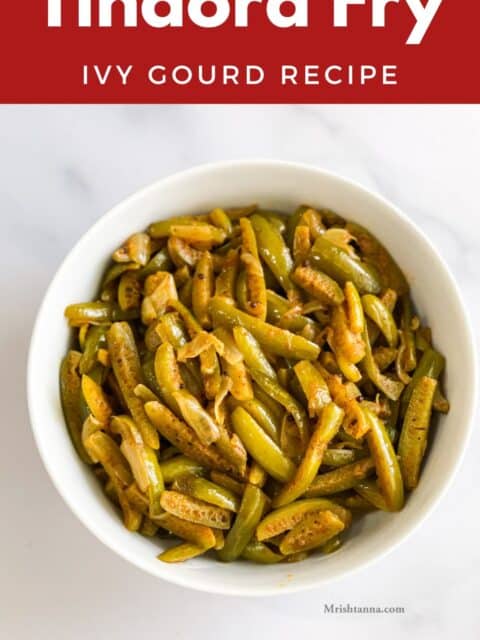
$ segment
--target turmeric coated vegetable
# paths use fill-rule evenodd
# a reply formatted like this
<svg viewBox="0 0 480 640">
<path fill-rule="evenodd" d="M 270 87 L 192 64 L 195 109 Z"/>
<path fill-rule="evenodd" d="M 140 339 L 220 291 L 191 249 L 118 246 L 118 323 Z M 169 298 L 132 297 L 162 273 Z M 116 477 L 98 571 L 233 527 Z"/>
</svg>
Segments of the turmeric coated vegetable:
<svg viewBox="0 0 480 640">
<path fill-rule="evenodd" d="M 251 415 L 241 407 L 237 407 L 232 414 L 232 422 L 235 432 L 244 444 L 249 453 L 271 476 L 280 481 L 284 482 L 290 479 L 293 475 L 295 470 L 295 466 L 282 451 L 274 441 L 270 439 L 257 422 L 253 419 Z"/>
<path fill-rule="evenodd" d="M 250 541 L 244 549 L 241 555 L 245 559 L 257 564 L 275 564 L 282 561 L 284 559 L 282 555 L 275 552 L 266 545 L 257 541 Z"/>
<path fill-rule="evenodd" d="M 339 517 L 347 528 L 351 522 L 351 515 L 349 511 L 331 500 L 319 498 L 320 499 L 302 499 L 272 511 L 262 519 L 256 530 L 256 536 L 257 540 L 262 541 L 268 540 L 294 528 L 306 515 L 310 513 L 328 510 L 334 513 Z"/>
<path fill-rule="evenodd" d="M 310 550 L 323 545 L 343 530 L 345 526 L 341 519 L 332 511 L 326 510 L 325 511 L 313 512 L 306 515 L 285 537 L 282 541 L 279 547 L 282 554 L 287 555 Z"/>
<path fill-rule="evenodd" d="M 202 255 L 197 264 L 193 280 L 192 299 L 192 305 L 195 317 L 204 328 L 208 328 L 211 324 L 208 309 L 209 301 L 212 296 L 214 287 L 213 262 L 210 252 L 206 251 Z"/>
<path fill-rule="evenodd" d="M 151 252 L 151 237 L 146 233 L 136 233 L 129 237 L 123 245 L 113 253 L 113 260 L 119 262 L 134 262 L 142 266 L 145 266 L 149 260 Z"/>
<path fill-rule="evenodd" d="M 240 219 L 240 226 L 242 238 L 242 246 L 240 257 L 243 267 L 245 279 L 245 299 L 243 303 L 244 309 L 251 315 L 265 320 L 267 307 L 266 302 L 266 286 L 264 272 L 260 261 L 255 233 L 252 226 L 251 220 L 247 218 Z"/>
<path fill-rule="evenodd" d="M 120 278 L 118 289 L 118 300 L 121 311 L 126 311 L 140 308 L 141 292 L 141 283 L 134 271 L 127 271 Z"/>
<path fill-rule="evenodd" d="M 253 400 L 254 395 L 250 376 L 243 357 L 234 340 L 232 334 L 223 327 L 219 327 L 214 332 L 220 337 L 224 345 L 223 364 L 224 372 L 231 382 L 229 389 L 232 396 L 238 400 L 243 401 Z"/>
<path fill-rule="evenodd" d="M 183 390 L 175 391 L 173 396 L 185 421 L 194 431 L 202 443 L 208 446 L 219 439 L 220 435 L 220 431 L 218 426 L 213 419 L 202 407 L 198 400 L 188 392 Z"/>
<path fill-rule="evenodd" d="M 126 311 L 122 311 L 118 306 L 109 302 L 98 301 L 96 302 L 69 305 L 65 310 L 65 316 L 72 327 L 80 327 L 85 324 L 98 325 L 104 325 L 112 322 L 124 320 L 132 320 L 138 318 L 138 311 L 135 309 Z"/>
<path fill-rule="evenodd" d="M 156 350 L 154 361 L 154 368 L 155 378 L 161 397 L 170 409 L 179 415 L 180 410 L 178 402 L 174 394 L 181 389 L 183 384 L 174 348 L 169 342 L 163 342 Z"/>
<path fill-rule="evenodd" d="M 318 475 L 313 481 L 305 493 L 306 497 L 316 497 L 336 494 L 355 487 L 357 483 L 373 473 L 375 468 L 375 464 L 372 458 L 366 457 L 350 464 L 342 466 L 332 471 Z"/>
<path fill-rule="evenodd" d="M 376 296 L 369 294 L 362 297 L 362 302 L 365 313 L 377 326 L 382 332 L 390 347 L 396 347 L 398 339 L 398 331 L 393 316 L 381 299 Z"/>
<path fill-rule="evenodd" d="M 314 360 L 318 357 L 320 351 L 318 346 L 312 342 L 302 337 L 252 317 L 230 305 L 224 299 L 214 297 L 210 303 L 210 311 L 212 315 L 214 326 L 227 326 L 231 328 L 240 326 L 246 329 L 257 339 L 259 343 L 273 353 L 290 358 Z"/>
<path fill-rule="evenodd" d="M 361 250 L 363 259 L 374 266 L 382 279 L 385 288 L 390 288 L 396 291 L 399 296 L 409 292 L 409 286 L 404 275 L 392 257 L 382 244 L 372 234 L 359 224 L 347 222 L 346 229 L 353 235 Z"/>
<path fill-rule="evenodd" d="M 297 268 L 293 274 L 294 282 L 304 289 L 311 296 L 316 299 L 321 303 L 334 306 L 340 304 L 344 299 L 343 291 L 336 281 L 324 273 L 309 267 L 302 266 Z"/>
<path fill-rule="evenodd" d="M 311 247 L 311 232 L 309 226 L 301 224 L 296 227 L 293 242 L 292 255 L 293 255 L 295 266 L 301 265 L 307 260 Z"/>
<path fill-rule="evenodd" d="M 291 281 L 291 274 L 293 267 L 293 258 L 278 228 L 273 225 L 264 217 L 257 214 L 253 214 L 250 219 L 252 225 L 255 233 L 259 252 L 263 259 L 287 294 L 292 293 L 294 287 Z"/>
<path fill-rule="evenodd" d="M 160 501 L 161 505 L 165 511 L 190 522 L 221 529 L 230 529 L 230 512 L 225 509 L 211 505 L 195 498 L 190 497 L 175 491 L 163 491 Z"/>
<path fill-rule="evenodd" d="M 380 489 L 388 508 L 393 511 L 398 511 L 403 507 L 404 501 L 404 488 L 400 469 L 396 455 L 384 424 L 381 419 L 365 407 L 364 411 L 367 417 L 369 423 L 370 429 L 367 435 L 367 440 L 375 465 Z"/>
<path fill-rule="evenodd" d="M 176 516 L 168 512 L 165 512 L 154 519 L 154 522 L 164 529 L 187 541 L 204 549 L 211 548 L 215 543 L 215 537 L 212 529 L 202 524 L 194 523 Z"/>
<path fill-rule="evenodd" d="M 400 365 L 403 370 L 407 373 L 415 369 L 417 364 L 415 337 L 413 329 L 413 312 L 411 298 L 407 295 L 403 295 L 401 301 L 402 305 L 401 326 L 401 334 L 403 338 L 403 349 L 401 353 L 401 360 Z"/>
<path fill-rule="evenodd" d="M 159 440 L 156 432 L 145 413 L 143 403 L 134 393 L 135 387 L 142 382 L 143 377 L 141 371 L 140 360 L 134 336 L 129 323 L 113 323 L 107 334 L 107 342 L 112 364 L 112 368 L 124 399 L 146 443 L 154 449 L 159 449 Z"/>
<path fill-rule="evenodd" d="M 69 351 L 67 355 L 62 362 L 60 372 L 60 386 L 62 406 L 66 422 L 72 442 L 78 454 L 84 462 L 89 463 L 90 459 L 82 441 L 82 420 L 80 409 L 81 380 L 78 369 L 81 362 L 81 353 L 74 351 Z"/>
<path fill-rule="evenodd" d="M 253 335 L 246 329 L 240 326 L 236 326 L 233 330 L 233 335 L 237 346 L 247 367 L 258 371 L 272 378 L 276 378 L 275 371 L 262 350 L 260 345 Z"/>
<path fill-rule="evenodd" d="M 79 365 L 79 372 L 82 374 L 88 374 L 94 366 L 96 364 L 98 352 L 100 348 L 106 345 L 105 335 L 106 333 L 106 325 L 85 325 L 88 329 Z"/>
<path fill-rule="evenodd" d="M 295 365 L 294 370 L 304 392 L 308 402 L 309 414 L 311 418 L 319 416 L 323 408 L 331 402 L 331 398 L 327 383 L 322 376 L 319 370 L 309 361 L 301 361 Z"/>
<path fill-rule="evenodd" d="M 293 332 L 301 333 L 307 330 L 314 336 L 317 324 L 312 318 L 300 314 L 301 307 L 296 307 L 297 313 L 291 313 L 295 308 L 290 302 L 280 295 L 269 289 L 267 291 L 267 319 L 269 323 L 276 325 Z"/>
<path fill-rule="evenodd" d="M 279 494 L 273 499 L 273 507 L 281 506 L 293 501 L 300 496 L 305 493 L 315 477 L 321 465 L 324 453 L 329 443 L 336 435 L 340 427 L 344 414 L 343 410 L 333 403 L 330 403 L 322 410 L 318 425 L 311 438 L 302 460 L 292 480 L 287 483 Z"/>
<path fill-rule="evenodd" d="M 316 240 L 311 252 L 310 257 L 315 267 L 322 271 L 338 282 L 343 285 L 349 281 L 353 282 L 361 294 L 370 293 L 376 294 L 380 292 L 382 288 L 379 275 L 376 268 L 352 257 L 348 252 L 321 236 Z"/>
<path fill-rule="evenodd" d="M 239 511 L 232 528 L 226 536 L 224 548 L 219 551 L 219 557 L 221 561 L 228 562 L 233 561 L 241 555 L 253 536 L 256 527 L 262 516 L 268 499 L 261 489 L 253 485 L 248 484 L 243 495 Z"/>
<path fill-rule="evenodd" d="M 173 444 L 183 453 L 187 456 L 210 468 L 230 472 L 234 469 L 230 463 L 222 457 L 218 451 L 203 444 L 193 430 L 189 428 L 187 424 L 179 419 L 166 407 L 158 402 L 150 402 L 145 405 L 145 409 L 149 417 L 160 433 Z"/>
<path fill-rule="evenodd" d="M 204 478 L 184 476 L 184 478 L 180 479 L 176 482 L 176 488 L 186 494 L 213 505 L 235 512 L 239 511 L 240 502 L 238 498 L 233 492 L 210 481 Z"/>
<path fill-rule="evenodd" d="M 134 231 L 112 255 L 93 300 L 68 305 L 64 314 L 72 330 L 71 346 L 60 366 L 60 397 L 68 431 L 81 461 L 90 466 L 105 495 L 114 504 L 125 527 L 149 540 L 172 539 L 172 545 L 157 556 L 162 562 L 177 563 L 205 555 L 204 563 L 215 557 L 225 562 L 255 563 L 269 572 L 268 565 L 305 561 L 313 554 L 331 554 L 341 547 L 353 519 L 368 518 L 371 511 L 399 512 L 419 483 L 424 456 L 432 436 L 433 414 L 449 412 L 442 377 L 446 359 L 436 350 L 433 331 L 419 320 L 405 275 L 384 246 L 367 230 L 330 210 L 302 204 L 292 215 L 250 204 L 234 208 L 224 207 L 153 222 L 146 230 Z M 355 526 L 351 535 L 368 535 L 369 527 Z"/>
<path fill-rule="evenodd" d="M 271 397 L 279 404 L 283 406 L 292 416 L 297 426 L 300 440 L 303 447 L 306 447 L 310 433 L 310 428 L 307 414 L 303 406 L 283 387 L 275 380 L 257 371 L 252 371 L 252 377 L 262 390 Z"/>
<path fill-rule="evenodd" d="M 168 549 L 157 556 L 158 559 L 166 563 L 176 563 L 185 561 L 196 557 L 205 553 L 208 548 L 204 548 L 190 543 L 183 543 Z"/>
<path fill-rule="evenodd" d="M 230 402 L 231 406 L 242 406 L 256 421 L 262 428 L 269 437 L 277 443 L 279 440 L 279 435 L 280 425 L 275 416 L 266 405 L 254 397 L 253 399 L 241 402 L 233 400 Z"/>
<path fill-rule="evenodd" d="M 132 481 L 132 475 L 128 464 L 116 442 L 107 434 L 102 431 L 96 431 L 88 437 L 85 443 L 86 450 L 94 462 L 100 462 L 111 479 L 118 482 L 119 486 L 127 487 Z"/>
<path fill-rule="evenodd" d="M 398 450 L 402 474 L 405 486 L 409 490 L 414 489 L 418 483 L 421 463 L 425 452 L 430 424 L 433 401 L 438 382 L 433 378 L 423 376 L 418 382 L 413 390 L 405 415 Z"/>
<path fill-rule="evenodd" d="M 112 408 L 106 395 L 102 388 L 97 382 L 87 375 L 83 375 L 81 382 L 82 394 L 89 409 L 94 418 L 103 424 L 107 424 L 112 414 Z"/>
<path fill-rule="evenodd" d="M 359 482 L 355 485 L 355 490 L 359 495 L 362 498 L 375 508 L 384 511 L 391 511 L 375 480 L 370 480 L 366 479 Z"/>
<path fill-rule="evenodd" d="M 346 449 L 348 448 L 337 449 L 332 447 L 325 451 L 323 459 L 323 464 L 327 466 L 337 468 L 345 466 L 365 457 L 365 450 L 361 449 Z"/>
<path fill-rule="evenodd" d="M 144 443 L 143 439 L 133 420 L 127 416 L 117 416 L 112 419 L 111 428 L 113 432 L 121 435 L 122 439 L 120 449 L 129 463 L 133 475 L 140 490 L 147 494 L 149 502 L 149 515 L 152 517 L 157 516 L 161 512 L 160 503 L 160 498 L 164 488 L 164 483 L 162 474 L 157 457 L 153 449 Z"/>
<path fill-rule="evenodd" d="M 238 250 L 230 249 L 224 259 L 221 272 L 217 276 L 215 282 L 215 295 L 219 297 L 224 297 L 234 302 L 235 298 L 235 285 L 237 281 L 239 266 L 239 255 Z"/>
<path fill-rule="evenodd" d="M 429 349 L 423 353 L 423 355 L 414 373 L 410 382 L 401 398 L 401 413 L 404 414 L 413 392 L 419 381 L 423 377 L 430 377 L 438 380 L 444 369 L 445 365 L 445 358 L 434 349 Z"/>
<path fill-rule="evenodd" d="M 161 472 L 165 482 L 166 483 L 170 484 L 181 477 L 187 475 L 202 475 L 205 471 L 204 467 L 195 461 L 190 459 L 186 456 L 182 455 L 178 455 L 168 459 L 160 463 Z"/>
<path fill-rule="evenodd" d="M 388 398 L 393 401 L 398 400 L 404 390 L 404 384 L 390 376 L 387 375 L 381 372 L 374 358 L 368 335 L 368 331 L 365 330 L 363 334 L 364 342 L 366 348 L 366 352 L 363 361 L 363 366 L 368 377 L 375 386 Z"/>
</svg>

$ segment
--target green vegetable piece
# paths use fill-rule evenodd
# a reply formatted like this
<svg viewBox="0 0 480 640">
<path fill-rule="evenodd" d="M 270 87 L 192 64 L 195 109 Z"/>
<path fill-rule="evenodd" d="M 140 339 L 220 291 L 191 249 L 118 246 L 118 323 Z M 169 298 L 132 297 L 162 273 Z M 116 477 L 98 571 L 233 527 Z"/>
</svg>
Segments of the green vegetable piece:
<svg viewBox="0 0 480 640">
<path fill-rule="evenodd" d="M 362 449 L 344 449 L 330 448 L 325 451 L 322 464 L 331 467 L 341 467 L 352 463 L 367 456 L 366 452 Z"/>
<path fill-rule="evenodd" d="M 197 499 L 208 503 L 234 512 L 238 512 L 240 505 L 240 501 L 239 497 L 229 490 L 219 485 L 204 478 L 198 477 L 185 477 L 177 482 L 178 486 L 181 491 L 187 493 Z"/>
<path fill-rule="evenodd" d="M 137 276 L 140 280 L 145 280 L 148 276 L 152 275 L 158 271 L 169 271 L 172 267 L 172 263 L 170 258 L 166 249 L 161 249 L 155 254 L 145 266 L 138 271 Z"/>
<path fill-rule="evenodd" d="M 378 273 L 374 267 L 352 257 L 349 253 L 323 237 L 319 237 L 315 242 L 310 255 L 313 265 L 335 280 L 343 286 L 350 280 L 356 287 L 361 295 L 368 293 L 377 294 L 381 292 L 382 288 L 381 282 Z"/>
<path fill-rule="evenodd" d="M 68 430 L 73 444 L 80 458 L 87 464 L 91 464 L 91 460 L 82 442 L 82 432 L 83 422 L 80 410 L 81 386 L 81 379 L 78 370 L 82 355 L 76 351 L 69 351 L 66 357 L 63 359 L 60 371 L 60 389 L 62 406 Z"/>
<path fill-rule="evenodd" d="M 353 488 L 362 480 L 372 474 L 375 469 L 375 463 L 373 458 L 367 457 L 320 475 L 315 478 L 305 493 L 305 497 L 316 497 L 336 494 Z"/>
<path fill-rule="evenodd" d="M 412 323 L 413 315 L 412 302 L 409 295 L 407 294 L 401 297 L 402 307 L 401 326 L 403 334 L 404 349 L 401 360 L 401 365 L 405 372 L 409 372 L 415 369 L 417 365 L 415 333 L 412 329 Z"/>
<path fill-rule="evenodd" d="M 402 474 L 406 489 L 411 490 L 417 487 L 420 473 L 420 469 L 427 445 L 433 402 L 438 381 L 429 377 L 421 377 L 412 393 L 405 416 L 399 442 L 398 452 Z"/>
<path fill-rule="evenodd" d="M 233 429 L 239 437 L 252 458 L 272 476 L 281 482 L 285 482 L 289 480 L 295 472 L 295 466 L 291 460 L 287 458 L 275 442 L 269 438 L 261 427 L 246 410 L 241 407 L 237 407 L 233 412 L 231 417 Z"/>
<path fill-rule="evenodd" d="M 257 370 L 270 377 L 276 379 L 276 375 L 275 371 L 262 350 L 260 345 L 253 335 L 246 329 L 240 326 L 233 327 L 233 335 L 237 346 L 243 357 L 245 363 L 248 368 L 252 370 Z"/>
<path fill-rule="evenodd" d="M 193 475 L 202 475 L 205 471 L 204 467 L 197 462 L 183 455 L 179 455 L 160 462 L 160 467 L 165 483 L 169 484 L 182 477 L 182 476 Z"/>
<path fill-rule="evenodd" d="M 329 403 L 322 411 L 320 419 L 317 427 L 311 438 L 303 458 L 293 478 L 285 485 L 277 496 L 273 499 L 273 506 L 278 507 L 292 502 L 306 492 L 313 481 L 321 465 L 324 453 L 329 443 L 336 435 L 341 425 L 344 415 L 344 411 L 334 403 Z"/>
<path fill-rule="evenodd" d="M 433 349 L 429 349 L 424 352 L 412 377 L 411 381 L 406 388 L 402 396 L 400 410 L 401 415 L 404 415 L 411 398 L 413 391 L 421 378 L 426 377 L 433 378 L 439 380 L 445 366 L 445 359 L 440 353 Z"/>
<path fill-rule="evenodd" d="M 230 562 L 240 557 L 253 536 L 255 530 L 262 516 L 267 503 L 267 497 L 260 488 L 250 484 L 248 484 L 243 495 L 240 509 L 233 525 L 233 526 L 226 536 L 224 548 L 218 551 L 218 557 L 225 562 Z"/>
<path fill-rule="evenodd" d="M 250 218 L 257 240 L 258 250 L 262 258 L 268 266 L 284 290 L 288 293 L 295 289 L 290 277 L 293 267 L 293 258 L 279 230 L 264 217 L 254 213 Z"/>
<path fill-rule="evenodd" d="M 173 346 L 169 343 L 165 342 L 158 347 L 154 359 L 154 366 L 155 376 L 161 397 L 170 409 L 179 416 L 181 415 L 179 404 L 174 394 L 181 389 L 183 384 Z"/>
<path fill-rule="evenodd" d="M 271 411 L 268 407 L 256 398 L 245 401 L 238 401 L 234 399 L 230 400 L 233 407 L 240 406 L 244 408 L 257 422 L 271 439 L 278 444 L 280 436 L 280 431 L 281 423 Z"/>
<path fill-rule="evenodd" d="M 172 226 L 178 226 L 183 225 L 187 226 L 196 225 L 207 225 L 207 216 L 197 216 L 187 215 L 185 216 L 177 216 L 156 222 L 150 225 L 148 229 L 148 233 L 152 238 L 157 239 L 166 238 L 171 235 L 171 230 Z"/>
<path fill-rule="evenodd" d="M 319 416 L 323 408 L 331 402 L 331 398 L 327 383 L 317 368 L 309 361 L 301 361 L 294 366 L 294 370 L 308 403 L 309 413 L 311 418 Z"/>
<path fill-rule="evenodd" d="M 182 544 L 172 547 L 157 556 L 158 559 L 166 563 L 180 563 L 204 554 L 207 549 L 195 545 L 191 543 L 182 543 Z"/>
<path fill-rule="evenodd" d="M 327 510 L 307 514 L 285 537 L 280 544 L 279 548 L 282 554 L 287 555 L 311 550 L 322 546 L 328 541 L 342 531 L 345 527 L 343 521 L 333 512 Z"/>
<path fill-rule="evenodd" d="M 398 511 L 402 509 L 404 502 L 404 487 L 401 472 L 395 452 L 387 431 L 383 422 L 369 409 L 365 407 L 363 410 L 369 423 L 370 429 L 366 437 L 376 469 L 380 490 L 385 500 L 387 508 L 391 511 Z"/>
<path fill-rule="evenodd" d="M 306 448 L 310 435 L 310 424 L 305 410 L 299 402 L 275 380 L 254 369 L 251 373 L 252 377 L 264 392 L 270 396 L 287 410 L 293 417 L 297 426 L 300 438 L 303 448 Z"/>
<path fill-rule="evenodd" d="M 65 315 L 71 326 L 78 326 L 82 324 L 107 324 L 112 322 L 114 304 L 107 302 L 90 302 L 88 303 L 70 304 L 65 310 Z"/>
<path fill-rule="evenodd" d="M 292 529 L 309 513 L 328 510 L 336 514 L 342 521 L 346 528 L 350 525 L 352 517 L 349 511 L 332 500 L 323 498 L 298 500 L 274 510 L 264 517 L 256 529 L 256 540 L 261 541 L 268 540 L 284 533 Z"/>
<path fill-rule="evenodd" d="M 316 344 L 300 336 L 278 328 L 237 309 L 223 298 L 213 297 L 210 302 L 209 307 L 212 317 L 214 326 L 226 326 L 232 329 L 236 326 L 244 327 L 256 338 L 259 343 L 271 352 L 288 358 L 314 360 L 318 358 L 320 350 Z"/>
<path fill-rule="evenodd" d="M 379 241 L 376 237 L 359 224 L 348 222 L 346 228 L 354 237 L 361 250 L 364 260 L 375 267 L 380 275 L 385 288 L 390 288 L 396 291 L 399 296 L 409 292 L 409 287 L 408 283 L 403 273 L 391 255 Z"/>
<path fill-rule="evenodd" d="M 385 337 L 389 346 L 395 348 L 398 342 L 398 331 L 392 314 L 383 302 L 378 297 L 371 294 L 367 294 L 362 297 L 362 305 L 365 313 L 375 324 L 378 327 Z"/>
<path fill-rule="evenodd" d="M 378 389 L 384 393 L 390 400 L 395 401 L 399 399 L 404 389 L 404 384 L 385 375 L 381 372 L 377 364 L 373 355 L 367 330 L 364 330 L 363 334 L 363 338 L 365 346 L 365 356 L 362 362 L 365 371 L 368 377 Z"/>
<path fill-rule="evenodd" d="M 97 355 L 99 348 L 106 344 L 105 335 L 107 329 L 105 325 L 101 325 L 97 326 L 93 326 L 89 327 L 85 341 L 85 345 L 79 367 L 80 374 L 88 374 L 90 372 L 97 362 Z"/>
<path fill-rule="evenodd" d="M 282 555 L 276 553 L 265 544 L 257 541 L 253 540 L 247 544 L 241 555 L 242 558 L 256 564 L 262 564 L 266 565 L 279 563 L 284 559 Z"/>
<path fill-rule="evenodd" d="M 384 511 L 391 511 L 375 480 L 364 479 L 356 484 L 355 490 L 360 496 L 375 508 Z"/>
<path fill-rule="evenodd" d="M 128 408 L 143 437 L 145 443 L 154 449 L 159 449 L 159 441 L 158 434 L 146 415 L 143 401 L 135 395 L 134 391 L 136 386 L 143 383 L 143 376 L 137 347 L 133 333 L 129 325 L 125 322 L 113 323 L 107 334 L 107 342 L 114 373 Z"/>
</svg>

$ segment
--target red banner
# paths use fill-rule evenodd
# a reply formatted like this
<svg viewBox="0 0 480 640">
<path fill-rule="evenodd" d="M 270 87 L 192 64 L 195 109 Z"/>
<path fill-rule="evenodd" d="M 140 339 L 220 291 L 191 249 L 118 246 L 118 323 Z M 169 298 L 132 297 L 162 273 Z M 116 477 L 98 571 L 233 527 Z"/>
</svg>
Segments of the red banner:
<svg viewBox="0 0 480 640">
<path fill-rule="evenodd" d="M 1 75 L 0 102 L 9 103 L 446 103 L 480 102 L 480 84 L 478 80 L 478 31 L 480 24 L 480 2 L 474 0 L 249 0 L 33 0 L 4 0 L 0 9 Z"/>
</svg>

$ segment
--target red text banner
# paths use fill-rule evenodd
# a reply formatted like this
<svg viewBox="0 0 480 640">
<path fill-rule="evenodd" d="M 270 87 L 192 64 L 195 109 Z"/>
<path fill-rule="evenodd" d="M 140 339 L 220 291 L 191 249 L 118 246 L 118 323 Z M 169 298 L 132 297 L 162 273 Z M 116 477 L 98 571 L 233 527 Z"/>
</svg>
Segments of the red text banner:
<svg viewBox="0 0 480 640">
<path fill-rule="evenodd" d="M 7 103 L 480 103 L 478 32 L 480 28 L 480 3 L 476 0 L 78 0 L 5 0 L 0 10 L 0 25 L 2 54 L 0 64 L 0 102 Z"/>
</svg>

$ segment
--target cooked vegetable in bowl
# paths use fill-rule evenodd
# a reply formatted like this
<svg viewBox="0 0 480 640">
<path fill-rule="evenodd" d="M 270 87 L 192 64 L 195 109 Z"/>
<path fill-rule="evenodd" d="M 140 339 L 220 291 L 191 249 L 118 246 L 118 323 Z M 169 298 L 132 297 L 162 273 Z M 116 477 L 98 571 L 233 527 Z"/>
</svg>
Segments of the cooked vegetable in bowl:
<svg viewBox="0 0 480 640">
<path fill-rule="evenodd" d="M 310 552 L 331 553 L 337 550 L 352 521 L 376 509 L 391 512 L 402 510 L 406 493 L 418 486 L 433 413 L 449 411 L 441 382 L 445 361 L 433 345 L 431 332 L 415 314 L 406 277 L 385 248 L 370 231 L 331 212 L 302 205 L 291 215 L 250 206 L 162 220 L 133 235 L 114 252 L 95 301 L 69 305 L 64 313 L 75 332 L 75 344 L 63 360 L 60 376 L 63 410 L 73 443 L 81 459 L 92 467 L 109 498 L 118 506 L 127 529 L 144 535 L 172 538 L 172 546 L 158 556 L 164 562 L 180 562 L 211 551 L 222 561 L 244 560 L 264 564 L 304 560 Z"/>
</svg>

